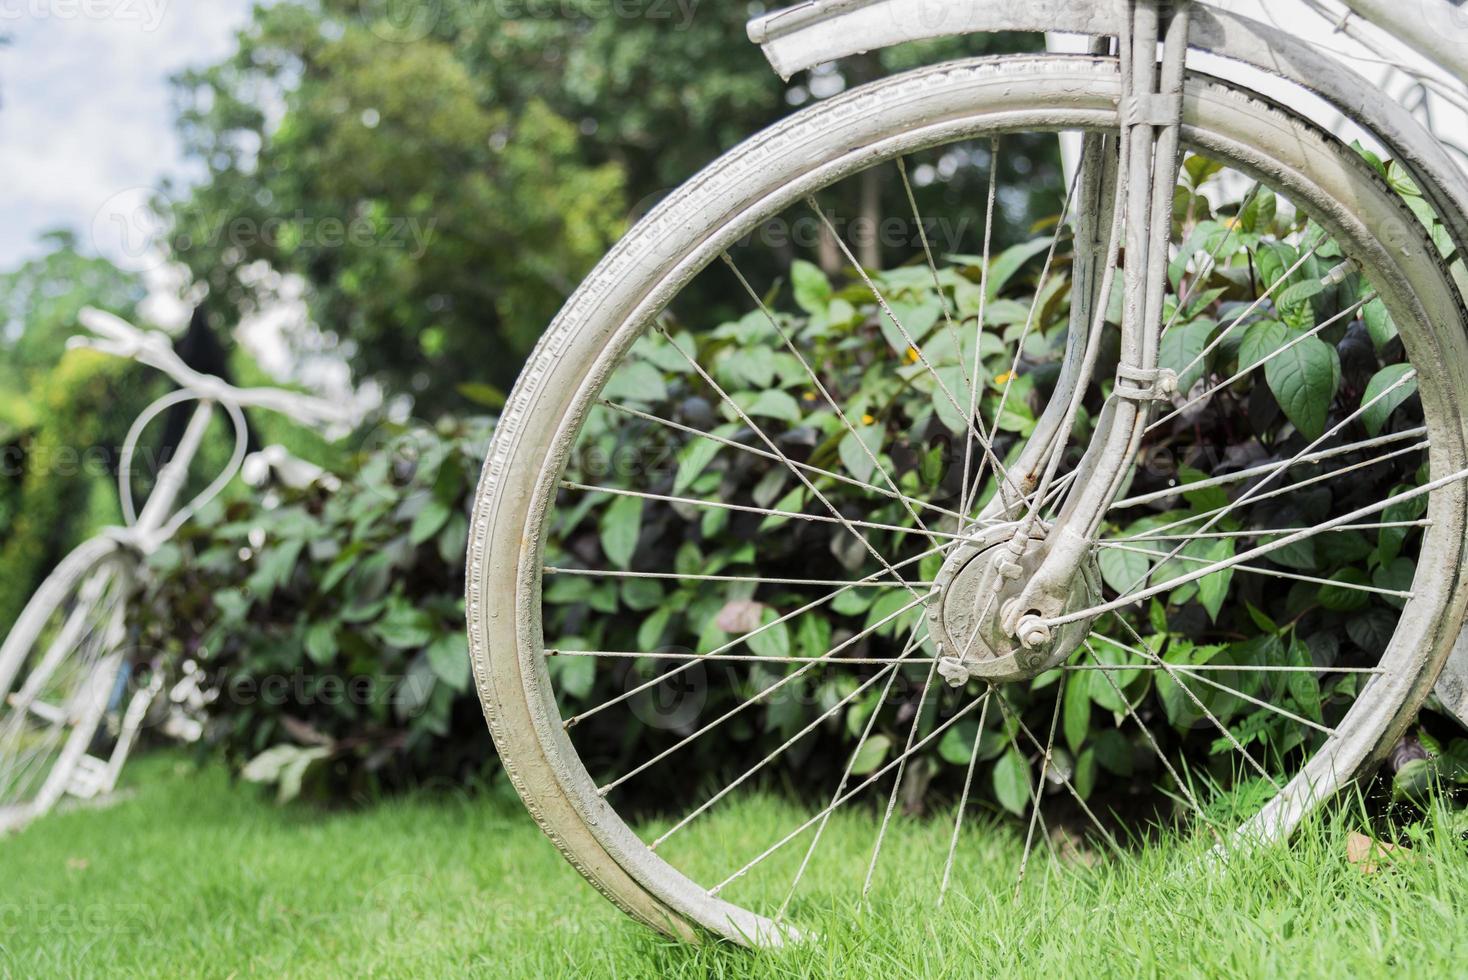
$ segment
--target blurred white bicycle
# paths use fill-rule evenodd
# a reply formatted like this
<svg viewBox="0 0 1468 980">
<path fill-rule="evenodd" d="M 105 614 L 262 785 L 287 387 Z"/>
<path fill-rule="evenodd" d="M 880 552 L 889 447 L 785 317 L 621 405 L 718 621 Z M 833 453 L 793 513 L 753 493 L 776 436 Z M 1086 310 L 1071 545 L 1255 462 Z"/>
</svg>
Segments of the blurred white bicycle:
<svg viewBox="0 0 1468 980">
<path fill-rule="evenodd" d="M 111 793 L 152 703 L 163 688 L 165 671 L 128 648 L 127 601 L 138 583 L 144 558 L 170 539 L 186 521 L 227 487 L 245 462 L 249 437 L 243 408 L 267 408 L 305 424 L 326 425 L 347 420 L 341 406 L 322 399 L 272 388 L 239 388 L 190 368 L 175 354 L 165 334 L 143 331 L 106 312 L 88 309 L 80 317 L 93 336 L 74 337 L 71 343 L 133 360 L 166 373 L 179 387 L 150 404 L 133 423 L 122 446 L 119 462 L 119 491 L 125 526 L 105 530 L 65 557 L 27 604 L 0 649 L 0 832 L 18 829 L 52 809 L 64 796 L 92 801 Z M 140 511 L 136 506 L 131 478 L 141 439 L 149 424 L 174 406 L 193 402 L 196 406 L 175 451 L 162 466 Z M 224 470 L 182 507 L 178 501 L 217 410 L 222 411 L 234 430 L 234 449 Z M 99 731 L 110 716 L 116 730 Z"/>
</svg>

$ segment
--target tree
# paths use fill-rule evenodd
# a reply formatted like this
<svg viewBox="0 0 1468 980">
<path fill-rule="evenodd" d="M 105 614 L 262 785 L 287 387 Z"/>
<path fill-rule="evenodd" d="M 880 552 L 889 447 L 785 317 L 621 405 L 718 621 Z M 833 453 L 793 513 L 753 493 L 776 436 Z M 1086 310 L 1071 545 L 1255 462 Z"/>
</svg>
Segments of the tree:
<svg viewBox="0 0 1468 980">
<path fill-rule="evenodd" d="M 182 118 L 191 151 L 210 162 L 211 179 L 174 208 L 173 253 L 210 286 L 212 297 L 243 312 L 269 301 L 250 274 L 258 263 L 304 277 L 311 286 L 312 314 L 322 329 L 340 338 L 359 369 L 428 400 L 468 380 L 505 386 L 544 324 L 622 226 L 622 179 L 616 167 L 582 160 L 574 126 L 534 100 L 514 114 L 489 97 L 448 45 L 433 40 L 407 45 L 385 43 L 359 22 L 343 21 L 340 32 L 301 6 L 261 8 L 231 61 L 179 80 L 189 99 Z M 275 85 L 285 107 L 277 123 L 268 121 L 261 90 Z"/>
<path fill-rule="evenodd" d="M 787 87 L 744 36 L 744 5 L 610 4 L 600 0 L 487 4 L 464 0 L 409 6 L 345 0 L 298 0 L 259 7 L 229 60 L 176 78 L 180 128 L 188 151 L 208 168 L 208 181 L 171 205 L 173 254 L 210 286 L 211 298 L 242 314 L 271 301 L 265 267 L 305 278 L 312 317 L 361 372 L 418 398 L 420 414 L 456 404 L 455 388 L 491 402 L 514 379 L 524 355 L 575 285 L 635 216 L 724 150 L 808 100 L 886 70 L 966 53 L 1011 49 L 1031 42 L 1002 38 L 957 39 L 884 51 Z M 969 165 L 919 193 L 934 206 L 981 213 L 983 172 Z M 712 319 L 734 314 L 744 300 L 737 288 L 695 286 Z M 843 215 L 907 208 L 905 199 L 888 187 L 886 200 L 869 193 L 839 203 Z M 871 263 L 907 258 L 877 251 L 861 255 Z"/>
<path fill-rule="evenodd" d="M 23 395 L 40 374 L 54 369 L 64 352 L 67 339 L 78 331 L 77 315 L 83 306 L 92 305 L 127 316 L 147 293 L 140 276 L 123 271 L 104 258 L 85 255 L 79 250 L 75 232 L 59 230 L 41 235 L 41 243 L 49 249 L 44 255 L 24 262 L 10 272 L 0 273 L 0 351 L 0 418 L 14 425 L 28 425 L 31 414 Z"/>
</svg>

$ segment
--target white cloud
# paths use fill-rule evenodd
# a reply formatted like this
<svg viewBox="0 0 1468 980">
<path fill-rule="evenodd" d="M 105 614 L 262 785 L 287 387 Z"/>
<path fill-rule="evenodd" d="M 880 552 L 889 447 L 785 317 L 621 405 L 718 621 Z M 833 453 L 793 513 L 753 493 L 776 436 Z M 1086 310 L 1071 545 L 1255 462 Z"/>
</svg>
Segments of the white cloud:
<svg viewBox="0 0 1468 980">
<path fill-rule="evenodd" d="M 206 4 L 167 0 L 0 0 L 0 32 L 9 36 L 10 44 L 0 50 L 0 171 L 6 178 L 7 221 L 0 225 L 0 268 L 37 254 L 36 235 L 57 226 L 72 228 L 110 258 L 129 264 L 138 263 L 112 235 L 92 233 L 98 213 L 120 193 L 157 186 L 163 177 L 190 178 L 174 129 L 167 76 L 185 67 L 217 61 L 229 52 L 234 32 L 248 20 L 250 0 L 210 0 Z"/>
</svg>

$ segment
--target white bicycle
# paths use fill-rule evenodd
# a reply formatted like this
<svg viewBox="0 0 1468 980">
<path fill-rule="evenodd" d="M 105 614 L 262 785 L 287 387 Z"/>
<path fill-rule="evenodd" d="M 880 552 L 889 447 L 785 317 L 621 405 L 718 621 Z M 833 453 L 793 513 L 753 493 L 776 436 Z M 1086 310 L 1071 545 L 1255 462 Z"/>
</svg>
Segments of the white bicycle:
<svg viewBox="0 0 1468 980">
<path fill-rule="evenodd" d="M 68 554 L 36 591 L 0 647 L 0 832 L 19 829 L 50 810 L 66 796 L 91 801 L 111 793 L 153 700 L 163 688 L 165 671 L 128 647 L 126 604 L 141 576 L 144 558 L 170 539 L 189 518 L 226 488 L 244 464 L 248 442 L 244 408 L 265 408 L 307 424 L 323 425 L 344 421 L 342 407 L 324 400 L 278 389 L 237 387 L 191 369 L 178 358 L 164 334 L 142 331 L 109 314 L 86 309 L 81 320 L 94 336 L 73 338 L 72 344 L 139 361 L 168 375 L 179 387 L 148 406 L 133 423 L 120 450 L 118 487 L 126 526 L 106 530 Z M 150 423 L 175 406 L 192 402 L 196 407 L 174 453 L 161 467 L 141 511 L 135 505 L 131 478 L 141 438 Z M 233 452 L 224 470 L 192 499 L 180 506 L 179 499 L 216 411 L 222 411 L 234 430 Z M 100 731 L 110 717 L 115 731 Z"/>
<path fill-rule="evenodd" d="M 900 42 L 960 33 L 1065 32 L 1093 37 L 1090 54 L 987 58 L 925 67 L 822 100 L 720 157 L 642 220 L 587 279 L 550 326 L 509 399 L 488 456 L 473 521 L 467 595 L 473 666 L 488 722 L 507 770 L 532 813 L 576 868 L 627 914 L 669 935 L 771 945 L 800 934 L 801 887 L 862 898 L 894 877 L 930 873 L 938 902 L 994 825 L 963 826 L 976 808 L 1016 813 L 1013 884 L 1062 827 L 1100 855 L 1119 841 L 1204 832 L 1222 847 L 1287 837 L 1309 811 L 1382 759 L 1433 687 L 1464 625 L 1468 456 L 1468 327 L 1461 260 L 1468 237 L 1468 179 L 1418 121 L 1316 44 L 1199 0 L 815 0 L 757 19 L 749 30 L 783 76 Z M 920 231 L 903 275 L 883 275 L 859 262 L 833 211 L 876 185 L 910 206 L 911 229 L 944 207 L 941 178 L 964 170 L 986 172 L 989 224 L 963 254 L 946 255 Z M 1468 11 L 1444 0 L 1348 0 L 1320 30 L 1381 31 L 1447 69 L 1433 90 L 1468 106 Z M 802 751 L 792 773 L 812 802 L 760 847 L 734 854 L 691 845 L 685 828 Z M 1005 153 L 1058 132 L 1080 145 L 1057 232 L 1027 252 L 991 248 L 1037 176 Z M 595 604 L 577 610 L 575 638 L 547 590 L 569 579 L 676 595 L 684 611 L 610 644 Z M 1192 69 L 1204 55 L 1246 64 L 1339 111 L 1374 140 L 1386 164 L 1246 87 Z M 925 854 L 881 864 L 893 812 L 945 780 L 952 829 Z M 668 729 L 637 708 L 639 695 L 713 664 L 732 676 L 716 707 Z M 790 263 L 789 239 L 761 250 L 761 228 L 804 221 L 847 267 L 846 285 L 826 286 Z M 770 751 L 722 765 L 718 746 L 750 740 L 749 709 L 830 675 L 830 697 L 787 698 Z M 1159 818 L 1095 802 L 1113 773 L 1147 765 L 1176 807 Z M 589 473 L 586 447 L 666 445 L 680 465 L 623 479 Z M 832 816 L 871 803 L 882 819 L 868 852 L 823 847 Z M 712 276 L 737 286 L 748 302 L 718 334 L 687 292 Z M 734 560 L 710 567 L 701 551 L 731 521 L 747 544 Z M 801 748 L 839 724 L 858 740 L 834 760 Z M 925 467 L 927 439 L 942 426 L 956 447 L 938 478 Z M 1040 264 L 1033 302 L 1015 301 L 1013 272 L 1028 256 Z M 595 517 L 604 544 L 561 547 L 561 538 Z M 1160 446 L 1188 464 L 1161 477 L 1141 463 Z M 818 623 L 841 605 L 861 610 L 836 634 Z M 858 341 L 880 329 L 892 344 L 887 364 Z M 973 776 L 998 755 L 993 803 Z M 775 287 L 796 279 L 797 317 Z M 1461 690 L 1442 688 L 1444 704 L 1462 712 Z M 640 832 L 650 796 L 661 819 Z"/>
</svg>

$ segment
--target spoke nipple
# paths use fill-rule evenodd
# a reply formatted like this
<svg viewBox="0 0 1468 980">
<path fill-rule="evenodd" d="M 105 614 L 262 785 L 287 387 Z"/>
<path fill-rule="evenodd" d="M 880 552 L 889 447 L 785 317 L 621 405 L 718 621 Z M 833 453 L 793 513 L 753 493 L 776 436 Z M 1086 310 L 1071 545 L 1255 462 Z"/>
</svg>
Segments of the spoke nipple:
<svg viewBox="0 0 1468 980">
<path fill-rule="evenodd" d="M 939 673 L 950 687 L 955 688 L 963 687 L 969 681 L 969 672 L 959 658 L 943 658 L 938 661 L 937 668 Z"/>
<path fill-rule="evenodd" d="M 1159 398 L 1170 398 L 1176 394 L 1178 386 L 1178 375 L 1170 369 L 1160 369 L 1157 374 L 1156 385 L 1156 390 Z"/>
</svg>

